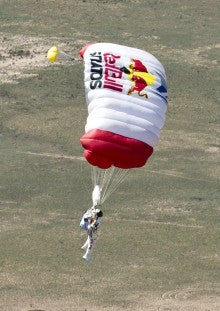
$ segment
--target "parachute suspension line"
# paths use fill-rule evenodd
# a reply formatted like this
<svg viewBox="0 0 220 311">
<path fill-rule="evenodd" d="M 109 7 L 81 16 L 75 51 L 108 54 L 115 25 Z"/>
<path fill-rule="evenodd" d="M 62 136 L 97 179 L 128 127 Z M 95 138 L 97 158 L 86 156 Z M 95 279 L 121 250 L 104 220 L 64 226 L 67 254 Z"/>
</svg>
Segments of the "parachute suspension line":
<svg viewBox="0 0 220 311">
<path fill-rule="evenodd" d="M 92 179 L 94 187 L 97 185 L 100 187 L 101 196 L 100 201 L 101 204 L 113 193 L 124 180 L 127 175 L 129 171 L 129 170 L 117 168 L 113 166 L 111 168 L 107 169 L 102 169 L 93 166 L 92 169 Z"/>
<path fill-rule="evenodd" d="M 112 184 L 113 177 L 114 171 L 114 167 L 109 168 L 108 170 L 104 170 L 103 172 L 102 187 L 102 192 L 103 192 L 101 197 L 101 201 L 102 203 L 104 202 L 106 198 L 108 193 L 107 190 L 109 190 L 109 188 Z"/>
<path fill-rule="evenodd" d="M 102 170 L 97 167 L 93 166 L 92 167 L 92 181 L 94 186 L 97 185 L 101 186 L 100 185 L 102 184 L 103 174 Z"/>
<path fill-rule="evenodd" d="M 112 170 L 110 178 L 104 194 L 103 195 L 103 199 L 102 197 L 103 202 L 115 191 L 124 180 L 127 175 L 129 171 L 130 170 L 121 169 L 114 167 L 112 167 Z"/>
</svg>

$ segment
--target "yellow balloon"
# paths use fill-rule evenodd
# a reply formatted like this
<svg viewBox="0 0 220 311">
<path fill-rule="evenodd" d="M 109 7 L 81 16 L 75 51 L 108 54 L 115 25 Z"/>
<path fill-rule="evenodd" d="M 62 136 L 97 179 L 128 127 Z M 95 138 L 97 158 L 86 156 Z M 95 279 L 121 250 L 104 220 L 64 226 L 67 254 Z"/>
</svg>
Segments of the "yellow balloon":
<svg viewBox="0 0 220 311">
<path fill-rule="evenodd" d="M 51 62 L 55 62 L 57 58 L 59 51 L 57 47 L 54 46 L 52 47 L 48 50 L 47 57 L 47 59 L 51 61 Z"/>
</svg>

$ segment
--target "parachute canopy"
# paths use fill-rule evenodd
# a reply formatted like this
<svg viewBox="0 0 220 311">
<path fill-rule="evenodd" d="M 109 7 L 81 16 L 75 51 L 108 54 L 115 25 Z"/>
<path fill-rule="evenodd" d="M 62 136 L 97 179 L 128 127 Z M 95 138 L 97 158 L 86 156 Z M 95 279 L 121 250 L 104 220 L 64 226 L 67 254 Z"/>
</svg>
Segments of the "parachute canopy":
<svg viewBox="0 0 220 311">
<path fill-rule="evenodd" d="M 73 61 L 74 59 L 75 58 L 71 56 L 64 52 L 65 51 L 60 50 L 55 46 L 54 46 L 50 48 L 47 53 L 47 59 L 52 62 L 56 62 L 58 60 L 63 60 L 61 59 L 66 60 Z"/>
<path fill-rule="evenodd" d="M 107 169 L 113 166 L 124 169 L 128 169 L 143 166 L 151 155 L 160 135 L 160 131 L 164 125 L 167 106 L 167 91 L 165 70 L 160 62 L 152 55 L 142 50 L 120 45 L 108 43 L 92 43 L 82 48 L 80 55 L 84 59 L 85 69 L 84 74 L 86 99 L 88 106 L 88 116 L 85 128 L 85 133 L 80 140 L 84 150 L 84 156 L 89 163 L 102 169 Z"/>
</svg>

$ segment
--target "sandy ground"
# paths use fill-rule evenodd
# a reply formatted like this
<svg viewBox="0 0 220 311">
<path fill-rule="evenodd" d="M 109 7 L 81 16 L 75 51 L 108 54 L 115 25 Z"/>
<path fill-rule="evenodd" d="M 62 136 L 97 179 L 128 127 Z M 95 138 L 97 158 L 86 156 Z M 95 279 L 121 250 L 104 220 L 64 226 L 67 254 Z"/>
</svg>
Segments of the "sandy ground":
<svg viewBox="0 0 220 311">
<path fill-rule="evenodd" d="M 22 36 L 11 36 L 0 36 L 0 79 L 1 83 L 15 83 L 18 78 L 26 77 L 31 75 L 34 76 L 34 74 L 28 74 L 23 71 L 31 69 L 35 68 L 47 66 L 48 64 L 45 51 L 47 51 L 46 45 L 46 41 L 44 39 L 34 38 L 25 38 Z M 17 47 L 22 41 L 22 48 Z"/>
<path fill-rule="evenodd" d="M 25 78 L 33 76 L 37 76 L 37 73 L 31 73 L 27 71 L 30 70 L 50 66 L 51 64 L 47 59 L 47 52 L 51 46 L 49 40 L 43 37 L 28 37 L 21 35 L 12 36 L 10 35 L 4 36 L 0 34 L 0 79 L 1 83 L 17 83 L 17 79 L 21 78 Z M 60 44 L 59 48 L 65 49 L 65 45 Z M 56 39 L 53 40 L 56 41 Z"/>
</svg>

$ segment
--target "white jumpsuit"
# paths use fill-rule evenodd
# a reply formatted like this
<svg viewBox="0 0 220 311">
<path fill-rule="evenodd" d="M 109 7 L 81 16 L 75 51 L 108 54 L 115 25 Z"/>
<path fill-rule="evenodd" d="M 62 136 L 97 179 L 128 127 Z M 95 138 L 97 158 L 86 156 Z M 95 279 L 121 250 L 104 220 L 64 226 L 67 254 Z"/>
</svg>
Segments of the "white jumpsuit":
<svg viewBox="0 0 220 311">
<path fill-rule="evenodd" d="M 88 260 L 86 261 L 91 262 L 92 261 L 91 257 L 90 257 L 96 243 L 97 233 L 97 229 L 101 222 L 100 223 L 100 219 L 97 215 L 97 210 L 93 208 L 91 208 L 85 212 L 80 222 L 80 227 L 87 232 L 87 239 L 83 246 L 82 245 L 82 249 L 86 250 L 86 252 L 83 257 L 83 259 Z"/>
</svg>

